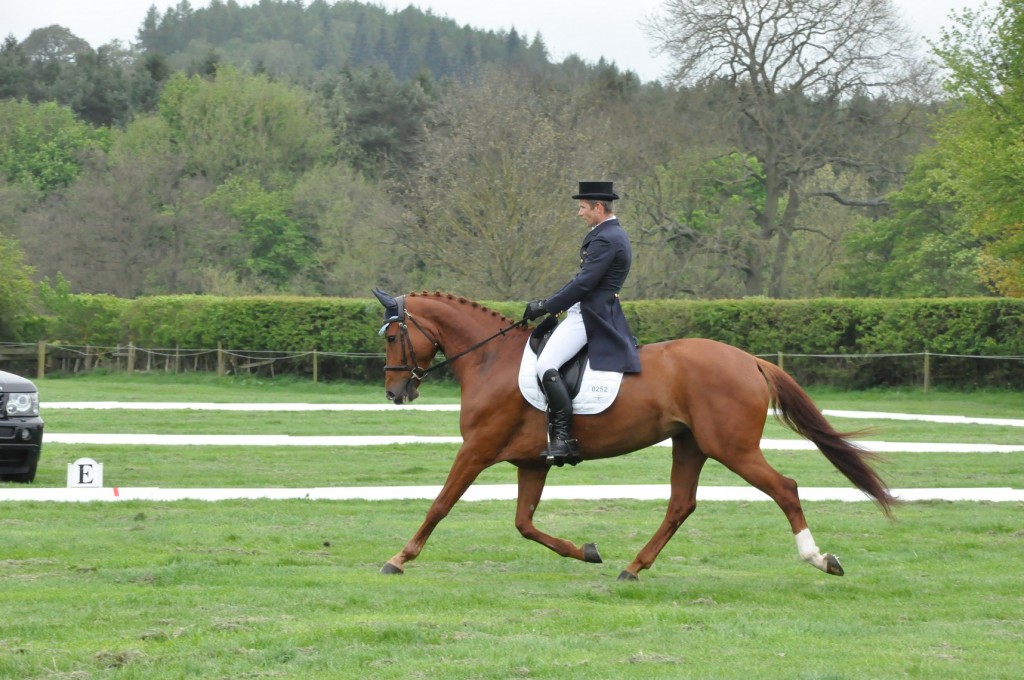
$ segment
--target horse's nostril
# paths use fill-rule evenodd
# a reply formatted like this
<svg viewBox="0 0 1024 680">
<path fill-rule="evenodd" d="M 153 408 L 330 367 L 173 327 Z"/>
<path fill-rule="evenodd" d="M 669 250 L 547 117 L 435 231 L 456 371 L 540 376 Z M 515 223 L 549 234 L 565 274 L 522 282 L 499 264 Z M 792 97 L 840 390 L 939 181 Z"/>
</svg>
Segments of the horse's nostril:
<svg viewBox="0 0 1024 680">
<path fill-rule="evenodd" d="M 394 393 L 390 391 L 386 391 L 386 398 L 390 401 L 394 401 L 395 397 Z"/>
</svg>

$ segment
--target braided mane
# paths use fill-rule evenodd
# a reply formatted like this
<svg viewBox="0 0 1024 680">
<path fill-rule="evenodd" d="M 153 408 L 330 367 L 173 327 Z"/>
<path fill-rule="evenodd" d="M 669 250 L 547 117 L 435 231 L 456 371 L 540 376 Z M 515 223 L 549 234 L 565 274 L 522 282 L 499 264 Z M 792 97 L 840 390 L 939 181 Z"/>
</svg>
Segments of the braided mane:
<svg viewBox="0 0 1024 680">
<path fill-rule="evenodd" d="M 493 317 L 498 318 L 510 324 L 515 323 L 515 320 L 509 317 L 465 297 L 441 291 L 436 291 L 432 292 L 424 290 L 424 291 L 408 293 L 408 297 L 417 297 L 441 299 L 445 299 L 469 306 L 485 314 L 489 314 Z"/>
</svg>

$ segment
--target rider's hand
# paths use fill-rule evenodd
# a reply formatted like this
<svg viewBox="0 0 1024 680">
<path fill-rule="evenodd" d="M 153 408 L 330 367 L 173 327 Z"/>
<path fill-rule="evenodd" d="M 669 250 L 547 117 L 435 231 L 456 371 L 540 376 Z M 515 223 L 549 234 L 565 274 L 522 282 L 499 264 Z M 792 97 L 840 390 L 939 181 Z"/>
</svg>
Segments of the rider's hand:
<svg viewBox="0 0 1024 680">
<path fill-rule="evenodd" d="M 544 300 L 529 301 L 524 312 L 523 317 L 523 321 L 530 321 L 540 317 L 548 313 L 544 306 Z"/>
</svg>

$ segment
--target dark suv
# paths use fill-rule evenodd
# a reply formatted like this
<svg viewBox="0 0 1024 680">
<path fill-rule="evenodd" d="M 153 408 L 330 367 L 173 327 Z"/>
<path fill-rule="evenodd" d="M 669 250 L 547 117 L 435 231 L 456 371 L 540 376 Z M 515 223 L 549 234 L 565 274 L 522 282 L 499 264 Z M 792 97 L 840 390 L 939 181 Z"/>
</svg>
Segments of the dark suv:
<svg viewBox="0 0 1024 680">
<path fill-rule="evenodd" d="M 0 371 L 0 481 L 32 482 L 35 477 L 42 447 L 43 421 L 39 416 L 39 400 L 37 387 L 30 381 L 8 372 Z"/>
</svg>

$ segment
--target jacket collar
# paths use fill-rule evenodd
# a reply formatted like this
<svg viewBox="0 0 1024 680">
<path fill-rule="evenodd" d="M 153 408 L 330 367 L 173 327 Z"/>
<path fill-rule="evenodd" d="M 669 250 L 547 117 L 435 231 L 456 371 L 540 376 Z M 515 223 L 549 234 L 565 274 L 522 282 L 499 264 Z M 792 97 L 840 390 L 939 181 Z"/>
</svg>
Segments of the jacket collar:
<svg viewBox="0 0 1024 680">
<path fill-rule="evenodd" d="M 586 239 L 589 239 L 610 227 L 616 226 L 620 226 L 618 219 L 613 216 L 590 229 L 587 233 Z"/>
</svg>

